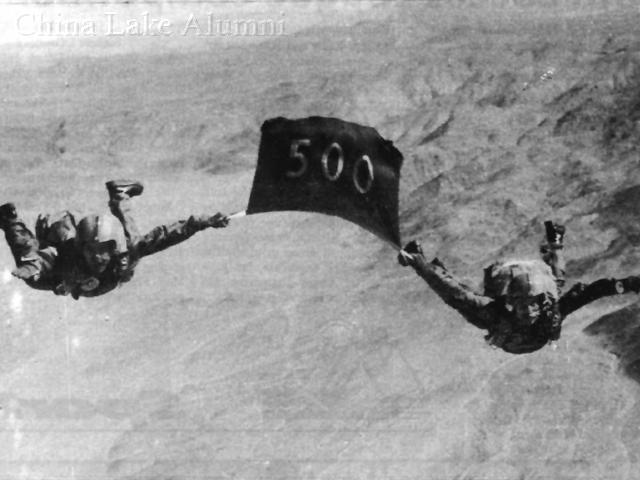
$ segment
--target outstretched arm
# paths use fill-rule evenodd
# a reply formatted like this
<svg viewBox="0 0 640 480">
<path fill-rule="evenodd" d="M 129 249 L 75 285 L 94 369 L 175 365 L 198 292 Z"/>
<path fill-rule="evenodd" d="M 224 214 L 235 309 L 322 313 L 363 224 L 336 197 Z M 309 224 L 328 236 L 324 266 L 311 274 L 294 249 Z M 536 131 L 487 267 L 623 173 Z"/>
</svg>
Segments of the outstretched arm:
<svg viewBox="0 0 640 480">
<path fill-rule="evenodd" d="M 601 298 L 631 292 L 640 293 L 640 277 L 636 276 L 632 276 L 622 279 L 608 278 L 610 279 L 600 279 L 589 284 L 577 283 L 565 294 L 560 299 L 559 304 L 560 312 L 563 318 L 589 303 Z"/>
<path fill-rule="evenodd" d="M 435 259 L 429 263 L 421 253 L 412 254 L 410 264 L 443 301 L 463 315 L 467 321 L 479 328 L 490 330 L 493 318 L 488 313 L 487 307 L 495 300 L 491 298 L 477 294 L 469 287 L 461 282 L 452 275 Z"/>
<path fill-rule="evenodd" d="M 218 228 L 226 227 L 229 220 L 225 215 L 219 213 L 211 217 L 205 215 L 195 216 L 191 216 L 186 220 L 182 220 L 168 225 L 164 225 L 156 227 L 146 234 L 137 238 L 130 248 L 132 255 L 136 260 L 163 250 L 186 240 L 196 233 L 209 227 Z"/>
</svg>

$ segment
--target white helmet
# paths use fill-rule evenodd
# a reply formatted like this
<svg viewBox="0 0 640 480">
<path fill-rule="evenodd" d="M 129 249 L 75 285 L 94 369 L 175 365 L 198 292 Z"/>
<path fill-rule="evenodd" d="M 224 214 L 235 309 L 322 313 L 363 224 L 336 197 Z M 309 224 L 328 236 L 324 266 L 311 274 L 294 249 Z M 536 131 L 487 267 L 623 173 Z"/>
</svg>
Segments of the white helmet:
<svg viewBox="0 0 640 480">
<path fill-rule="evenodd" d="M 117 218 L 110 214 L 102 215 L 90 215 L 85 217 L 80 220 L 76 227 L 76 234 L 75 241 L 78 248 L 81 249 L 88 245 L 92 245 L 112 243 L 114 253 L 122 254 L 128 251 L 125 233 L 121 223 Z"/>
</svg>

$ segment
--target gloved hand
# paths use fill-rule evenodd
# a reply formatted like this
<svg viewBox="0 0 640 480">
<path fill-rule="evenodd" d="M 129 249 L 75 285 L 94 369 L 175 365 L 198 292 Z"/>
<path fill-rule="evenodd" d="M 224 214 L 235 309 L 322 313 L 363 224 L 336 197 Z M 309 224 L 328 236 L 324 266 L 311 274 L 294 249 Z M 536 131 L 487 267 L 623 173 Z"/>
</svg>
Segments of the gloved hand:
<svg viewBox="0 0 640 480">
<path fill-rule="evenodd" d="M 423 251 L 421 245 L 418 241 L 414 240 L 406 244 L 403 250 L 408 253 L 411 254 L 423 254 Z"/>
<path fill-rule="evenodd" d="M 209 225 L 214 228 L 222 228 L 226 227 L 229 223 L 229 217 L 219 212 L 214 215 L 208 219 Z"/>
<path fill-rule="evenodd" d="M 632 291 L 636 293 L 640 293 L 640 277 L 636 276 L 631 276 L 626 278 L 619 281 L 621 283 L 623 288 L 623 292 L 619 292 L 622 293 Z"/>
<path fill-rule="evenodd" d="M 400 250 L 397 257 L 399 264 L 404 267 L 411 265 L 413 261 L 413 259 L 412 255 L 403 250 Z"/>
<path fill-rule="evenodd" d="M 415 240 L 410 242 L 399 252 L 398 257 L 398 261 L 401 266 L 407 266 L 411 265 L 414 261 L 413 255 L 419 254 L 422 255 L 423 253 L 421 245 Z"/>
</svg>

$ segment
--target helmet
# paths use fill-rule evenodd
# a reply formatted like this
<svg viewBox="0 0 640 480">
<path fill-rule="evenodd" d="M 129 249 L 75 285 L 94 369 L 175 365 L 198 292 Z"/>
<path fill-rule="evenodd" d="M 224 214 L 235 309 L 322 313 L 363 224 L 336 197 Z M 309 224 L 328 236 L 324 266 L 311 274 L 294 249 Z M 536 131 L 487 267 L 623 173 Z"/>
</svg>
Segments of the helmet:
<svg viewBox="0 0 640 480">
<path fill-rule="evenodd" d="M 76 235 L 75 239 L 77 247 L 82 250 L 89 245 L 94 245 L 111 243 L 113 248 L 113 253 L 126 253 L 128 249 L 124 230 L 119 220 L 109 213 L 102 215 L 90 215 L 82 218 L 76 227 Z"/>
<path fill-rule="evenodd" d="M 485 270 L 484 289 L 485 295 L 493 298 L 504 297 L 531 297 L 545 294 L 556 300 L 558 299 L 558 289 L 555 278 L 549 266 L 540 260 L 512 260 L 510 261 L 494 263 Z"/>
</svg>

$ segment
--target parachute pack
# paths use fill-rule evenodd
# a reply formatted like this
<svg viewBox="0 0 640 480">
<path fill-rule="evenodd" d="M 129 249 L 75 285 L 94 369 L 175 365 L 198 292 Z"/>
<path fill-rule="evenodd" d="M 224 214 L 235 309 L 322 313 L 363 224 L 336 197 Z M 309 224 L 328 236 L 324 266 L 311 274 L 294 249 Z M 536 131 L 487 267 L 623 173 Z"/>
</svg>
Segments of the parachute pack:
<svg viewBox="0 0 640 480">
<path fill-rule="evenodd" d="M 533 296 L 544 294 L 556 300 L 560 297 L 555 278 L 549 265 L 540 260 L 510 260 L 512 261 L 497 262 L 484 269 L 484 295 L 495 298 L 508 295 Z"/>
</svg>

